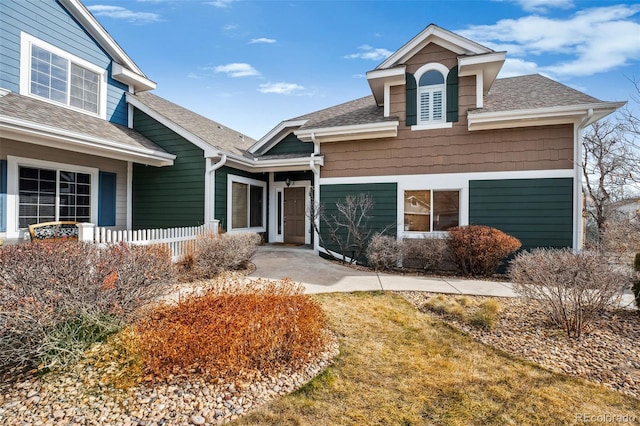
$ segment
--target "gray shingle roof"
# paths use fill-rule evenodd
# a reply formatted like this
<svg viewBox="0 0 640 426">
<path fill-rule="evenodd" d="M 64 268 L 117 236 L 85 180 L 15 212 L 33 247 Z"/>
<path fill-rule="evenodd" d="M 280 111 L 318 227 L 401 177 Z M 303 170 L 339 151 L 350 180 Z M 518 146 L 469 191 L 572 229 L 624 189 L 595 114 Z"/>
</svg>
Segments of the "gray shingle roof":
<svg viewBox="0 0 640 426">
<path fill-rule="evenodd" d="M 384 117 L 384 112 L 383 107 L 378 107 L 373 96 L 369 96 L 351 101 L 308 114 L 292 119 L 295 120 L 307 119 L 308 121 L 300 129 L 322 128 L 346 126 L 397 120 L 397 117 Z"/>
<path fill-rule="evenodd" d="M 579 105 L 603 102 L 595 98 L 562 84 L 541 75 L 535 74 L 501 79 L 497 79 L 484 99 L 484 107 L 476 112 L 501 112 L 562 106 Z"/>
<path fill-rule="evenodd" d="M 244 155 L 246 150 L 255 143 L 255 140 L 234 130 L 160 97 L 148 92 L 140 92 L 132 96 L 157 113 L 214 147 L 229 152 Z"/>
<path fill-rule="evenodd" d="M 89 137 L 104 139 L 138 148 L 146 148 L 161 152 L 166 152 L 160 147 L 139 133 L 127 127 L 112 123 L 101 118 L 95 117 L 33 98 L 10 92 L 0 97 L 0 115 L 56 128 L 85 135 Z"/>
</svg>

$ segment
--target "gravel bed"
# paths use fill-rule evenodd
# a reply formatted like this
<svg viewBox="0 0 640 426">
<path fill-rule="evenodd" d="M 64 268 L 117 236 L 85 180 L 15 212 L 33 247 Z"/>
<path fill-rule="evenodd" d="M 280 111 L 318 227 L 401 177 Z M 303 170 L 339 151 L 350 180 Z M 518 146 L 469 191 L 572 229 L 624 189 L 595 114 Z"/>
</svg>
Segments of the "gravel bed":
<svg viewBox="0 0 640 426">
<path fill-rule="evenodd" d="M 640 400 L 640 318 L 639 311 L 631 309 L 618 309 L 605 311 L 586 333 L 580 339 L 568 338 L 564 331 L 551 324 L 544 313 L 521 299 L 499 298 L 502 310 L 494 330 L 483 330 L 448 316 L 429 312 L 481 342 L 554 371 L 586 379 L 631 396 Z M 401 292 L 400 294 L 423 311 L 427 311 L 424 307 L 427 300 L 437 295 L 421 292 Z M 480 300 L 489 299 L 481 296 L 465 296 Z"/>
<path fill-rule="evenodd" d="M 208 383 L 198 378 L 184 379 L 166 384 L 147 385 L 143 384 L 125 391 L 101 389 L 92 382 L 91 367 L 77 368 L 65 374 L 55 373 L 38 378 L 34 376 L 14 384 L 0 394 L 0 424 L 15 425 L 125 425 L 214 425 L 226 423 L 279 396 L 287 394 L 299 388 L 326 368 L 338 352 L 338 344 L 335 338 L 328 349 L 319 358 L 295 371 L 286 371 L 278 375 L 268 377 L 260 375 L 237 379 L 232 382 L 219 380 L 215 383 Z"/>
</svg>

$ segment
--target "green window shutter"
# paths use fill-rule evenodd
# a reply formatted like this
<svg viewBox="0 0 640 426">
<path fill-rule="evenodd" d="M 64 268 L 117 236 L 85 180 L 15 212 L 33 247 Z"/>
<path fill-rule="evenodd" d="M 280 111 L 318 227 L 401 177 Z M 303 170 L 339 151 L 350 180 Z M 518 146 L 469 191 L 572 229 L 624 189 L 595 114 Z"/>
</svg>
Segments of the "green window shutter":
<svg viewBox="0 0 640 426">
<path fill-rule="evenodd" d="M 459 118 L 458 117 L 458 66 L 454 66 L 449 72 L 447 77 L 446 84 L 446 92 L 447 111 L 446 122 L 458 122 Z"/>
<path fill-rule="evenodd" d="M 406 126 L 417 125 L 417 86 L 415 78 L 412 74 L 406 72 Z"/>
<path fill-rule="evenodd" d="M 100 172 L 99 177 L 98 211 L 98 226 L 116 226 L 116 173 Z"/>
<path fill-rule="evenodd" d="M 6 208 L 7 178 L 7 160 L 0 160 L 0 232 L 6 232 Z"/>
</svg>

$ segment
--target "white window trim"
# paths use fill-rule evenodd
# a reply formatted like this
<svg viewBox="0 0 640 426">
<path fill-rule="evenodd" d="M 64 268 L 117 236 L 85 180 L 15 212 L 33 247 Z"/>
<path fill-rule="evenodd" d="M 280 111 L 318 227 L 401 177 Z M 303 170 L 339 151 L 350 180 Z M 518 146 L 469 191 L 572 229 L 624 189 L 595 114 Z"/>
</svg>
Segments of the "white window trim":
<svg viewBox="0 0 640 426">
<path fill-rule="evenodd" d="M 18 224 L 19 212 L 19 167 L 28 167 L 44 169 L 61 170 L 80 173 L 91 174 L 90 218 L 92 223 L 97 223 L 98 212 L 99 184 L 99 169 L 88 167 L 13 156 L 7 156 L 7 238 L 18 239 L 23 239 L 28 232 L 27 228 L 19 228 Z"/>
<path fill-rule="evenodd" d="M 446 87 L 446 83 L 449 70 L 447 67 L 439 63 L 428 63 L 419 68 L 414 75 L 416 86 L 417 125 L 412 125 L 411 130 L 425 130 L 447 128 L 452 128 L 452 123 L 446 121 L 447 92 Z M 437 121 L 432 120 L 426 121 L 421 121 L 421 107 L 420 96 L 421 92 L 419 82 L 421 77 L 426 73 L 433 70 L 438 71 L 443 75 L 444 81 L 443 85 L 439 85 L 442 89 L 442 119 Z M 428 88 L 433 86 L 424 86 Z"/>
<path fill-rule="evenodd" d="M 244 177 L 236 175 L 228 174 L 227 177 L 227 232 L 266 232 L 267 192 L 267 182 Z M 232 186 L 234 182 L 261 187 L 263 192 L 262 221 L 263 226 L 257 227 L 237 228 L 233 228 L 232 219 Z"/>
<path fill-rule="evenodd" d="M 441 237 L 449 234 L 447 231 L 436 231 L 432 230 L 433 226 L 433 211 L 434 207 L 433 196 L 434 192 L 453 191 L 458 191 L 459 199 L 458 210 L 458 224 L 460 227 L 462 220 L 462 198 L 463 188 L 432 188 L 423 186 L 419 188 L 403 188 L 400 193 L 402 200 L 402 204 L 399 204 L 401 212 L 402 220 L 401 227 L 402 225 L 401 233 L 408 238 L 426 238 Z M 405 231 L 404 228 L 405 227 L 404 220 L 405 213 L 404 208 L 404 195 L 406 191 L 431 191 L 430 200 L 431 198 L 430 207 L 430 231 Z"/>
<path fill-rule="evenodd" d="M 107 100 L 107 74 L 105 69 L 73 55 L 61 49 L 24 32 L 21 32 L 20 61 L 20 94 L 26 96 L 61 107 L 66 108 L 92 116 L 96 116 L 101 118 L 106 119 Z M 31 45 L 35 45 L 67 60 L 92 72 L 98 74 L 99 85 L 98 90 L 98 114 L 83 109 L 51 100 L 46 98 L 31 94 L 30 90 L 31 76 Z M 71 90 L 68 86 L 67 91 Z"/>
</svg>

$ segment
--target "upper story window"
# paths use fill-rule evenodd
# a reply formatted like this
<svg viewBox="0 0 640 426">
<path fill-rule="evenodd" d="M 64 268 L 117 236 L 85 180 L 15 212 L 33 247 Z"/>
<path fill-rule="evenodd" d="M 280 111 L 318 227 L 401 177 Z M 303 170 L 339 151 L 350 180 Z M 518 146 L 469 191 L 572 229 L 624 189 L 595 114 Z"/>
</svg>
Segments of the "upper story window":
<svg viewBox="0 0 640 426">
<path fill-rule="evenodd" d="M 104 79 L 104 70 L 79 58 L 73 56 L 47 43 L 26 34 L 22 32 L 21 73 L 21 94 L 39 97 L 80 111 L 102 116 L 104 112 L 103 101 L 105 88 L 103 83 Z"/>
<path fill-rule="evenodd" d="M 429 70 L 420 77 L 418 87 L 418 102 L 419 116 L 418 124 L 425 124 L 443 122 L 445 117 L 444 112 L 446 111 L 445 104 L 445 77 L 438 70 Z"/>
</svg>

